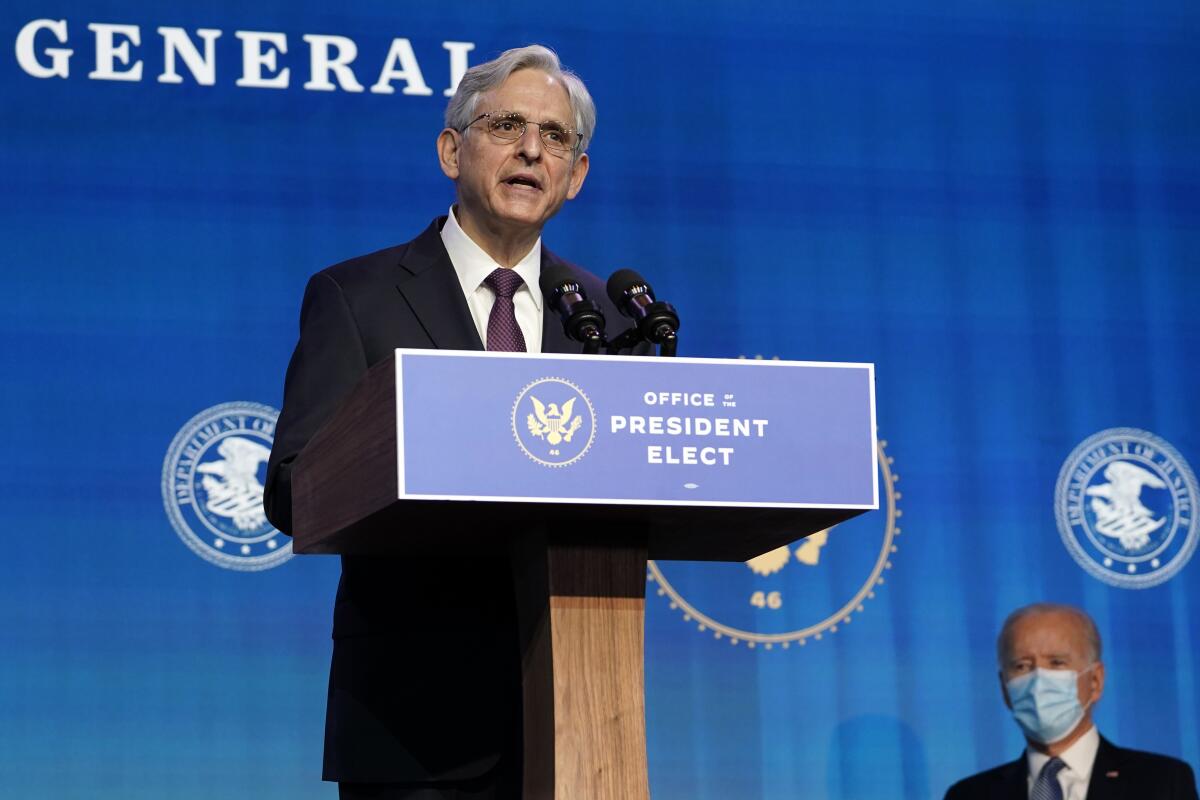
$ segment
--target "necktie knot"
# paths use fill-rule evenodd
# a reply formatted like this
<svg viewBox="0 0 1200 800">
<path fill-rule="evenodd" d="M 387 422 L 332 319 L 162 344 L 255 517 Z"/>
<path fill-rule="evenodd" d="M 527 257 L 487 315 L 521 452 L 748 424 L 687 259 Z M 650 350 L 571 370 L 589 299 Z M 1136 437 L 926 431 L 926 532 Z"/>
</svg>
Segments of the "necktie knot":
<svg viewBox="0 0 1200 800">
<path fill-rule="evenodd" d="M 1055 778 L 1061 770 L 1065 768 L 1066 764 L 1061 758 L 1053 757 L 1043 766 L 1042 773 L 1049 778 Z"/>
<path fill-rule="evenodd" d="M 522 277 L 512 269 L 506 268 L 497 268 L 485 278 L 484 282 L 501 298 L 512 298 L 515 293 L 524 283 Z"/>
</svg>

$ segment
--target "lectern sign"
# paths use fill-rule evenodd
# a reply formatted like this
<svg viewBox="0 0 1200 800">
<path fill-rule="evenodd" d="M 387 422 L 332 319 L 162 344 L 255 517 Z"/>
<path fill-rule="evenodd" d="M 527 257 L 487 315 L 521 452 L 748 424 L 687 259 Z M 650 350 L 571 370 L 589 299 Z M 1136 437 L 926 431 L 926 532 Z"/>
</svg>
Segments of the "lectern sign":
<svg viewBox="0 0 1200 800">
<path fill-rule="evenodd" d="M 878 507 L 872 364 L 700 359 L 664 359 L 415 350 L 396 350 L 398 494 L 401 499 L 447 499 L 505 501 L 871 509 Z"/>
</svg>

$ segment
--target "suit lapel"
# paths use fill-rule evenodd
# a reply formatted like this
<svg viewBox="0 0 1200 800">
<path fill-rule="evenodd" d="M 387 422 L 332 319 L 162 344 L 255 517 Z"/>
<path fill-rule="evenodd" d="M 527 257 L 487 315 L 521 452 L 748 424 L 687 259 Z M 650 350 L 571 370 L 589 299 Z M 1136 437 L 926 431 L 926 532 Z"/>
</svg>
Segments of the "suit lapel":
<svg viewBox="0 0 1200 800">
<path fill-rule="evenodd" d="M 563 329 L 562 321 L 556 311 L 551 308 L 548 298 L 544 298 L 542 312 L 542 334 L 541 353 L 580 353 L 582 348 L 581 343 L 575 342 L 567 336 Z M 565 263 L 542 245 L 541 267 L 543 271 L 554 265 L 561 265 Z M 540 291 L 540 287 L 531 287 L 536 291 Z"/>
<path fill-rule="evenodd" d="M 401 258 L 400 264 L 402 276 L 396 288 L 437 349 L 484 350 L 456 273 L 440 237 L 440 229 L 445 217 L 435 220 L 422 234 L 412 241 Z"/>
<path fill-rule="evenodd" d="M 440 231 L 445 217 L 436 220 L 412 242 L 401 257 L 400 264 L 402 275 L 396 288 L 437 349 L 480 350 L 484 348 L 468 307 L 457 275 L 441 240 Z M 582 346 L 567 336 L 557 313 L 544 300 L 543 307 L 541 352 L 546 353 L 579 353 Z M 542 267 L 565 263 L 543 246 L 542 251 Z M 540 287 L 530 287 L 535 291 L 540 291 Z"/>
<path fill-rule="evenodd" d="M 1127 783 L 1122 780 L 1121 759 L 1120 749 L 1112 745 L 1101 736 L 1089 783 L 1087 796 L 1088 800 L 1122 800 L 1130 795 L 1126 790 Z"/>
</svg>

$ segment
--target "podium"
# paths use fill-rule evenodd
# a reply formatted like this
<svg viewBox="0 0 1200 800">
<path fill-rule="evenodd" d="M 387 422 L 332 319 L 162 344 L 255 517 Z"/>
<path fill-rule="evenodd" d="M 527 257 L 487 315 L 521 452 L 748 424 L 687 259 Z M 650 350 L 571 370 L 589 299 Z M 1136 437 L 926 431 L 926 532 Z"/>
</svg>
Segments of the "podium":
<svg viewBox="0 0 1200 800">
<path fill-rule="evenodd" d="M 644 708 L 644 608 L 647 559 L 746 560 L 878 506 L 873 367 L 869 364 L 511 354 L 403 349 L 369 371 L 295 461 L 292 480 L 295 553 L 432 556 L 470 553 L 507 556 L 514 574 L 522 661 L 524 753 L 523 778 L 525 800 L 636 800 L 649 797 Z"/>
</svg>

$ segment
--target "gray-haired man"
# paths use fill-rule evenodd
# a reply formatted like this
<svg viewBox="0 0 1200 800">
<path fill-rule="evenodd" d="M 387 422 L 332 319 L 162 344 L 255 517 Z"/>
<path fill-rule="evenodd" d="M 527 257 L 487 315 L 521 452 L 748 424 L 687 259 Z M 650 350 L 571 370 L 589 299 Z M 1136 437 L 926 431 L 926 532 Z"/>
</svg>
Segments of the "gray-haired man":
<svg viewBox="0 0 1200 800">
<path fill-rule="evenodd" d="M 1016 610 L 1007 618 L 998 637 L 997 650 L 1003 698 L 1027 740 L 1027 748 L 1021 758 L 955 783 L 946 794 L 947 800 L 1197 800 L 1192 769 L 1174 758 L 1117 747 L 1100 736 L 1092 721 L 1092 710 L 1104 692 L 1105 674 L 1099 633 L 1093 620 L 1078 607 L 1039 602 Z"/>
<path fill-rule="evenodd" d="M 291 531 L 291 470 L 295 457 L 371 365 L 389 357 L 396 347 L 579 352 L 579 345 L 567 339 L 537 287 L 541 269 L 565 264 L 541 245 L 542 225 L 581 189 L 589 167 L 587 149 L 595 123 L 594 104 L 580 79 L 561 68 L 553 51 L 533 46 L 509 51 L 466 72 L 447 110 L 445 129 L 437 136 L 438 163 L 455 185 L 456 204 L 413 241 L 330 267 L 310 278 L 302 305 L 300 338 L 287 372 L 284 401 L 270 462 L 264 503 L 270 520 L 282 531 Z M 476 557 L 466 553 L 454 558 L 406 559 L 344 556 L 334 616 L 334 645 L 327 713 L 324 774 L 348 798 L 466 798 L 516 797 L 520 795 L 521 727 L 520 663 L 510 568 L 506 556 Z M 617 317 L 596 277 L 572 266 L 591 297 L 601 303 L 609 319 Z"/>
</svg>

